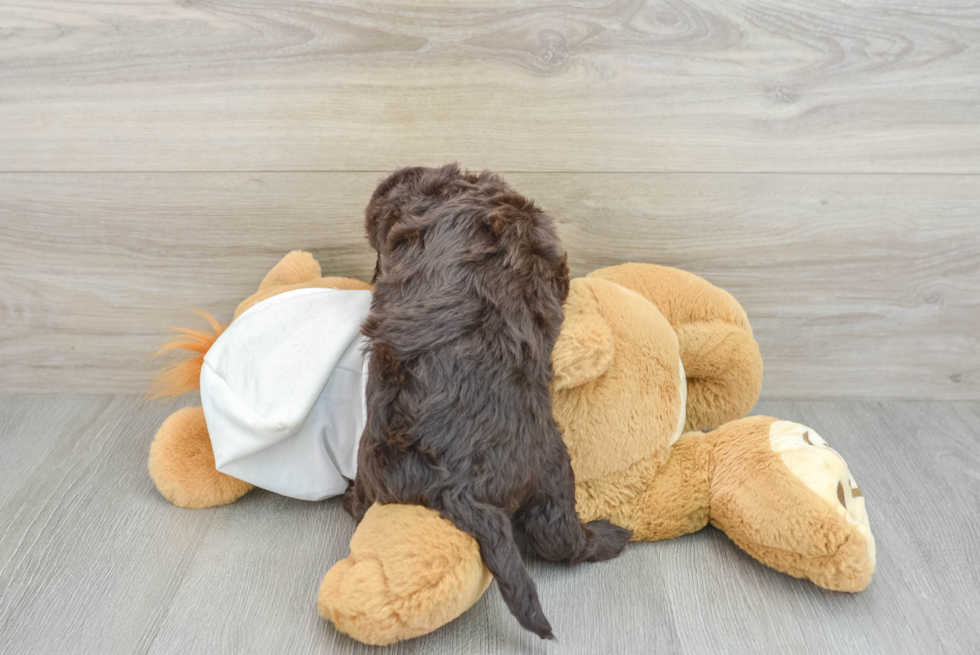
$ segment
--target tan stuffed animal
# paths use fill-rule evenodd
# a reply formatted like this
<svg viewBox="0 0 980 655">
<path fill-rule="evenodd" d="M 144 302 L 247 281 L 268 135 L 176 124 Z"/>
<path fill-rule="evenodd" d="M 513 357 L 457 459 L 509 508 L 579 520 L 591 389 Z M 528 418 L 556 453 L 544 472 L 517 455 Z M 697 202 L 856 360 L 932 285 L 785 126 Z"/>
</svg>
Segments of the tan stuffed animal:
<svg viewBox="0 0 980 655">
<path fill-rule="evenodd" d="M 869 584 L 874 568 L 874 546 L 863 498 L 843 459 L 813 429 L 768 417 L 739 418 L 753 407 L 761 387 L 762 361 L 744 311 L 730 295 L 694 275 L 666 267 L 630 263 L 601 270 L 572 281 L 561 332 L 554 350 L 553 410 L 568 447 L 576 477 L 577 508 L 583 521 L 606 519 L 634 530 L 634 541 L 679 537 L 712 523 L 763 564 L 834 590 L 858 592 Z M 480 598 L 492 580 L 474 540 L 432 510 L 411 505 L 377 505 L 370 508 L 352 537 L 349 557 L 334 565 L 323 580 L 318 599 L 319 610 L 342 631 L 369 644 L 385 644 L 426 634 L 457 617 Z M 178 411 L 162 425 L 150 450 L 150 472 L 160 492 L 183 507 L 206 507 L 232 502 L 252 486 L 216 471 L 202 410 L 191 408 Z M 289 290 L 308 287 L 367 288 L 363 283 L 341 278 L 321 278 L 318 264 L 306 253 L 290 253 L 264 280 L 258 292 L 239 306 L 235 317 L 257 302 Z M 201 357 L 170 368 L 159 390 L 172 395 L 191 389 Z M 187 333 L 188 339 L 170 348 L 191 348 L 202 356 L 221 330 L 213 334 Z"/>
</svg>

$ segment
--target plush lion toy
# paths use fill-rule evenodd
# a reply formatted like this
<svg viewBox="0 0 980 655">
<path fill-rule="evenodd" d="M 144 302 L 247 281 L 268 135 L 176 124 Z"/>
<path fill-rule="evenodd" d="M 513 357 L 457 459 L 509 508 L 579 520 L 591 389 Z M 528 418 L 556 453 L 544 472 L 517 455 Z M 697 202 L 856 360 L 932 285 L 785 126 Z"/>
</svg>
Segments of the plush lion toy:
<svg viewBox="0 0 980 655">
<path fill-rule="evenodd" d="M 553 410 L 569 451 L 575 475 L 577 508 L 583 522 L 605 519 L 634 531 L 633 539 L 651 541 L 691 534 L 710 522 L 761 563 L 832 590 L 857 592 L 869 585 L 875 565 L 875 549 L 863 498 L 843 459 L 812 428 L 763 416 L 742 418 L 755 404 L 761 387 L 762 361 L 747 318 L 734 297 L 692 274 L 658 265 L 626 264 L 600 270 L 572 281 L 561 332 L 554 349 Z M 374 505 L 351 537 L 350 556 L 334 565 L 323 579 L 318 598 L 319 611 L 342 631 L 368 644 L 386 644 L 426 634 L 459 616 L 479 599 L 492 580 L 474 540 L 430 509 L 410 505 Z M 197 406 L 176 411 L 160 428 L 150 450 L 149 471 L 161 494 L 178 506 L 196 508 L 230 504 L 254 485 L 217 470 L 205 412 Z M 370 290 L 367 284 L 343 278 L 323 278 L 313 256 L 297 251 L 286 256 L 264 279 L 257 292 L 238 307 L 234 320 L 259 303 L 303 289 Z M 177 395 L 197 388 L 205 358 L 223 330 L 212 318 L 213 333 L 182 331 L 182 338 L 163 348 L 192 350 L 197 356 L 163 370 L 154 392 L 158 395 Z"/>
</svg>

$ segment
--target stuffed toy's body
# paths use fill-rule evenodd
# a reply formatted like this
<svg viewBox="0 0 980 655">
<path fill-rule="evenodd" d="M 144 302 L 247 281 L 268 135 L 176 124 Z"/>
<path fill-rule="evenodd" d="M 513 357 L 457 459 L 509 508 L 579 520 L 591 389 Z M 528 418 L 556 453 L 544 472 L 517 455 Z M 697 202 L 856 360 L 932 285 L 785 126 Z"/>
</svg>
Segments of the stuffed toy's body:
<svg viewBox="0 0 980 655">
<path fill-rule="evenodd" d="M 800 424 L 759 416 L 742 418 L 755 404 L 761 387 L 762 363 L 747 317 L 733 297 L 692 274 L 656 265 L 627 264 L 600 270 L 572 282 L 560 335 L 553 351 L 553 412 L 569 451 L 575 476 L 577 510 L 583 522 L 605 519 L 634 531 L 633 539 L 650 541 L 681 536 L 713 523 L 760 562 L 829 589 L 856 592 L 871 582 L 875 553 L 864 500 L 843 459 L 816 432 Z M 164 348 L 193 350 L 198 356 L 163 370 L 156 393 L 173 396 L 201 386 L 204 408 L 181 409 L 163 423 L 151 447 L 149 469 L 160 492 L 182 507 L 209 507 L 232 502 L 255 486 L 311 500 L 342 492 L 352 475 L 358 422 L 363 420 L 363 360 L 357 361 L 357 295 L 348 296 L 290 294 L 298 289 L 371 291 L 367 284 L 342 278 L 321 278 L 319 266 L 308 253 L 292 252 L 268 274 L 256 294 L 241 303 L 226 334 L 212 319 L 213 333 L 183 331 L 184 338 Z M 411 505 L 373 505 L 355 531 L 348 557 L 332 566 L 321 585 L 317 606 L 339 629 L 366 643 L 385 644 L 425 634 L 454 619 L 476 602 L 492 581 L 473 538 L 428 508 Z M 269 380 L 289 381 L 292 367 L 279 364 L 295 360 L 295 344 L 304 343 L 303 321 L 309 321 L 310 334 L 332 325 L 332 345 L 318 347 L 300 390 L 272 392 Z M 260 357 L 249 360 L 242 348 L 264 342 Z M 304 461 L 314 463 L 312 475 L 303 474 Z M 277 351 L 275 335 L 289 334 Z"/>
</svg>

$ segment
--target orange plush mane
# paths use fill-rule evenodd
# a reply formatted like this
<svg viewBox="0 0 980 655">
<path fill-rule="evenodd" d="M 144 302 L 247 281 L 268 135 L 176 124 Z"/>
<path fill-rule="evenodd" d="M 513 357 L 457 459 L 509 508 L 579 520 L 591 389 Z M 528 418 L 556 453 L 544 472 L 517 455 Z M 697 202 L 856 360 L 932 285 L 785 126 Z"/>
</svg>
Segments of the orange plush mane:
<svg viewBox="0 0 980 655">
<path fill-rule="evenodd" d="M 227 327 L 220 324 L 212 315 L 200 310 L 192 310 L 210 324 L 210 330 L 195 330 L 184 328 L 173 328 L 174 338 L 163 346 L 155 353 L 155 357 L 174 351 L 184 351 L 191 354 L 189 357 L 161 368 L 155 375 L 148 397 L 152 399 L 164 397 L 174 398 L 199 388 L 201 371 L 206 353 Z"/>
</svg>

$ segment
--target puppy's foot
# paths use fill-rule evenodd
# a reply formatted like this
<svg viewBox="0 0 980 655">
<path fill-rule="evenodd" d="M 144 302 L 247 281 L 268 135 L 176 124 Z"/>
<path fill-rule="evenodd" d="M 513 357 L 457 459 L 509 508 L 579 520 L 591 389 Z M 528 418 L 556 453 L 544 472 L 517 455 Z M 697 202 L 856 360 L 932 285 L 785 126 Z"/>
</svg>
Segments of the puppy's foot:
<svg viewBox="0 0 980 655">
<path fill-rule="evenodd" d="M 606 520 L 600 520 L 588 523 L 584 526 L 588 534 L 588 553 L 583 561 L 594 562 L 607 560 L 618 556 L 629 541 L 633 533 L 629 530 L 613 524 Z"/>
</svg>

